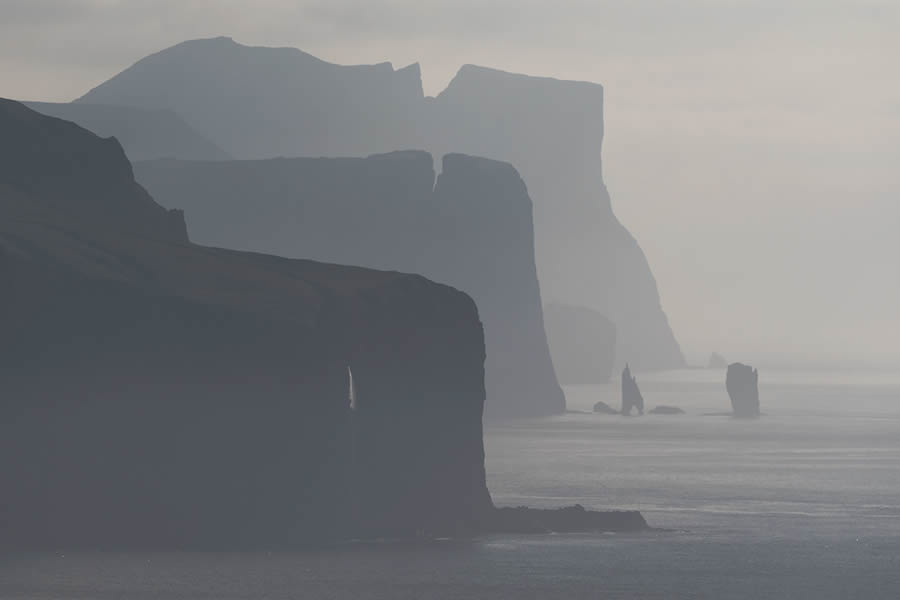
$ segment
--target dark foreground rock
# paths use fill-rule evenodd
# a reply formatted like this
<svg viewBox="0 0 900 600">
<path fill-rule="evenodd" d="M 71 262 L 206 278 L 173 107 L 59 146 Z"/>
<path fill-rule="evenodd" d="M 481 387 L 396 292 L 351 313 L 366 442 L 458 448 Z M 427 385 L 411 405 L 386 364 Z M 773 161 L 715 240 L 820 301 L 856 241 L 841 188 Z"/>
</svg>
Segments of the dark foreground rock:
<svg viewBox="0 0 900 600">
<path fill-rule="evenodd" d="M 653 408 L 648 414 L 671 415 L 676 415 L 685 414 L 685 411 L 678 407 L 664 405 L 660 405 Z"/>
<path fill-rule="evenodd" d="M 593 412 L 597 413 L 617 415 L 620 412 L 603 401 L 599 401 L 594 404 L 593 408 Z"/>
<path fill-rule="evenodd" d="M 650 528 L 639 511 L 590 511 L 578 504 L 558 509 L 536 509 L 524 507 L 506 507 L 493 509 L 489 522 L 482 524 L 483 531 L 491 533 L 555 533 L 605 531 L 613 532 L 640 531 Z"/>
<path fill-rule="evenodd" d="M 753 418 L 760 416 L 760 406 L 758 386 L 758 371 L 749 365 L 738 363 L 733 363 L 728 366 L 726 378 L 726 388 L 731 400 L 734 417 Z"/>
<path fill-rule="evenodd" d="M 476 306 L 467 294 L 418 276 L 196 246 L 188 241 L 181 213 L 163 209 L 135 182 L 121 146 L 113 139 L 101 139 L 72 123 L 40 115 L 15 102 L 0 100 L 0 501 L 0 544 L 15 547 L 164 547 L 247 548 L 305 544 L 348 537 L 403 536 L 464 526 L 476 529 L 493 507 L 485 482 L 482 418 L 484 399 L 484 337 Z M 349 402 L 351 372 L 356 406 Z"/>
</svg>

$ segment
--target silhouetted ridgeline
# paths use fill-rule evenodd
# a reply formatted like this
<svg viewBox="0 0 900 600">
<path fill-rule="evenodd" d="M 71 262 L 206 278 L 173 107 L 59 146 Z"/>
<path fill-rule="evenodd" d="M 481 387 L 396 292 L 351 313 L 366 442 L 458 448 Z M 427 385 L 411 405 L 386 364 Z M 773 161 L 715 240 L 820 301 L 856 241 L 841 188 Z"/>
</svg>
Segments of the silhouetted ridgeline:
<svg viewBox="0 0 900 600">
<path fill-rule="evenodd" d="M 486 373 L 487 398 L 486 413 L 492 416 L 538 416 L 564 412 L 565 399 L 554 374 L 543 326 L 540 291 L 534 264 L 531 203 L 524 185 L 515 170 L 508 164 L 456 154 L 444 156 L 442 174 L 435 180 L 432 157 L 426 152 L 406 151 L 360 159 L 282 159 L 224 162 L 153 161 L 135 164 L 137 177 L 164 206 L 185 208 L 192 238 L 199 243 L 333 262 L 418 273 L 468 292 L 475 299 L 484 323 L 487 350 Z"/>
<path fill-rule="evenodd" d="M 223 36 L 211 39 L 187 41 L 147 57 L 84 95 L 78 102 L 173 110 L 235 158 L 269 158 L 279 156 L 355 156 L 413 147 L 411 136 L 424 97 L 418 64 L 397 71 L 388 63 L 354 66 L 335 65 L 293 48 L 244 47 Z"/>
<path fill-rule="evenodd" d="M 245 47 L 227 38 L 188 41 L 147 57 L 83 96 L 78 102 L 172 109 L 230 154 L 239 158 L 269 158 L 279 156 L 359 156 L 408 148 L 425 148 L 438 155 L 454 151 L 510 162 L 522 173 L 533 199 L 538 273 L 546 300 L 596 309 L 617 325 L 617 364 L 628 361 L 637 369 L 682 367 L 685 363 L 662 309 L 655 281 L 639 244 L 615 217 L 601 174 L 601 149 L 603 134 L 603 90 L 600 85 L 518 75 L 469 65 L 462 68 L 446 90 L 433 99 L 423 96 L 418 64 L 396 71 L 387 63 L 371 66 L 342 66 L 330 64 L 295 49 Z"/>
<path fill-rule="evenodd" d="M 228 160 L 230 156 L 193 129 L 171 110 L 146 109 L 124 106 L 96 105 L 85 103 L 62 103 L 26 102 L 25 105 L 40 113 L 71 121 L 102 137 L 116 136 L 131 161 L 166 157 L 193 160 Z"/>
<path fill-rule="evenodd" d="M 492 509 L 484 474 L 481 418 L 484 397 L 482 329 L 474 302 L 463 293 L 415 276 L 201 247 L 188 243 L 180 215 L 160 208 L 132 178 L 130 166 L 115 139 L 103 140 L 73 124 L 40 115 L 17 103 L 0 100 L 0 401 L 0 530 L 3 544 L 47 546 L 86 545 L 268 545 L 296 543 L 343 535 L 410 534 L 422 528 L 434 532 L 481 524 Z M 348 404 L 348 367 L 352 370 L 356 393 L 355 412 Z"/>
</svg>

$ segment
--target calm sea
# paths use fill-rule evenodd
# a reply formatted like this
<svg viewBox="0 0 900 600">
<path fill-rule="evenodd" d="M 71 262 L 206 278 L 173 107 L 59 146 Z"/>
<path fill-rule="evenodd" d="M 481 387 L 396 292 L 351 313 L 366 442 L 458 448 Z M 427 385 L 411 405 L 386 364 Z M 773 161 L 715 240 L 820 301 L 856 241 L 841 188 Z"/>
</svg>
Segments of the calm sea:
<svg viewBox="0 0 900 600">
<path fill-rule="evenodd" d="M 255 554 L 228 553 L 58 554 L 0 557 L 0 599 L 312 599 L 673 598 L 900 599 L 900 374 L 761 372 L 762 419 L 747 422 L 710 414 L 730 409 L 722 371 L 696 370 L 637 376 L 649 409 L 660 404 L 679 406 L 687 415 L 627 417 L 572 413 L 556 418 L 491 425 L 485 429 L 489 485 L 497 505 L 557 506 L 578 503 L 594 508 L 632 508 L 641 510 L 650 524 L 663 530 L 646 533 L 503 536 L 402 545 L 383 543 L 344 545 L 314 552 Z M 618 407 L 618 385 L 568 387 L 569 408 L 588 412 L 598 399 Z"/>
</svg>

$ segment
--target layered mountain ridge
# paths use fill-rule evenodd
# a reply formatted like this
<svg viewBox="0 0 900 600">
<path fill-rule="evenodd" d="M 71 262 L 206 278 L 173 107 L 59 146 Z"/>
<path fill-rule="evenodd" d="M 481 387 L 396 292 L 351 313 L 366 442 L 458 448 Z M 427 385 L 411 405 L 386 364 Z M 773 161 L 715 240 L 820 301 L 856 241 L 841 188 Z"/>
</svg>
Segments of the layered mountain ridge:
<svg viewBox="0 0 900 600">
<path fill-rule="evenodd" d="M 545 333 L 533 248 L 532 204 L 524 184 L 511 164 L 458 154 L 444 156 L 441 174 L 436 178 L 432 155 L 421 151 L 405 151 L 362 158 L 275 159 L 225 162 L 164 160 L 135 163 L 137 176 L 163 205 L 185 209 L 193 239 L 203 244 L 421 274 L 469 293 L 477 304 L 485 328 L 487 417 L 544 416 L 564 412 L 566 400 L 556 380 Z"/>
<path fill-rule="evenodd" d="M 283 156 L 362 156 L 409 148 L 423 148 L 435 154 L 462 153 L 513 163 L 527 183 L 533 201 L 537 268 L 543 295 L 546 301 L 592 308 L 613 321 L 617 330 L 616 364 L 629 363 L 638 370 L 681 367 L 685 362 L 659 301 L 659 294 L 650 267 L 636 240 L 616 218 L 601 173 L 601 148 L 603 136 L 603 89 L 601 85 L 519 75 L 471 65 L 463 67 L 444 92 L 433 98 L 424 98 L 418 64 L 397 70 L 387 63 L 365 66 L 335 66 L 295 49 L 245 47 L 227 38 L 188 41 L 150 56 L 84 95 L 76 103 L 104 103 L 172 110 L 236 158 L 255 159 Z"/>
</svg>

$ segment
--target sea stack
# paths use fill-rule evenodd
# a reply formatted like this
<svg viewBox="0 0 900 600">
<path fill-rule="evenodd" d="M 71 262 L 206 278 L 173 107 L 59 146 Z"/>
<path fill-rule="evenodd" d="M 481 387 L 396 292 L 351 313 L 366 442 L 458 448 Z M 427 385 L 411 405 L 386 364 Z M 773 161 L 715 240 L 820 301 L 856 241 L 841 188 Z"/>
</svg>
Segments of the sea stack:
<svg viewBox="0 0 900 600">
<path fill-rule="evenodd" d="M 760 410 L 758 386 L 758 371 L 751 366 L 740 363 L 733 363 L 728 366 L 726 380 L 726 388 L 730 397 L 735 417 L 748 418 L 754 418 L 760 416 Z"/>
<path fill-rule="evenodd" d="M 643 416 L 644 408 L 644 403 L 642 395 L 636 383 L 636 378 L 631 375 L 630 367 L 627 363 L 622 374 L 622 406 L 621 413 L 624 415 L 630 415 L 633 408 L 637 408 L 639 414 Z"/>
</svg>

